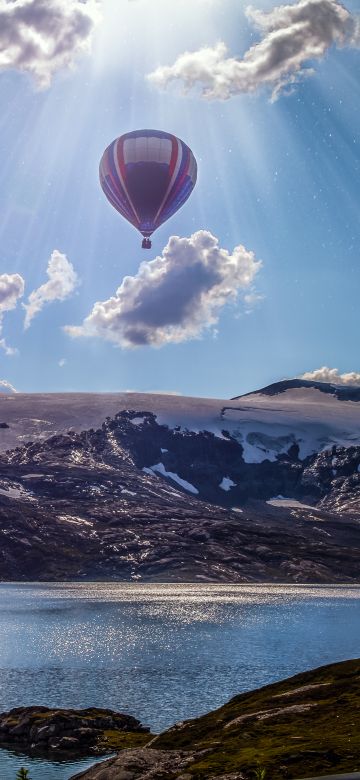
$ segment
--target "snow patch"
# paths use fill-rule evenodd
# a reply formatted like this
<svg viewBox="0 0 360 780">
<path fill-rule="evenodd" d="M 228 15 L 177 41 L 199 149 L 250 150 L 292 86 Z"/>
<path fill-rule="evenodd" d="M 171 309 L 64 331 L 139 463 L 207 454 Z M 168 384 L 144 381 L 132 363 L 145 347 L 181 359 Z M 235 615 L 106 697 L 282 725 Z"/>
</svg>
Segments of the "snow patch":
<svg viewBox="0 0 360 780">
<path fill-rule="evenodd" d="M 33 496 L 31 492 L 27 491 L 21 484 L 16 483 L 12 483 L 2 482 L 0 489 L 0 495 L 4 495 L 8 498 L 25 500 L 32 501 L 38 500 Z"/>
<path fill-rule="evenodd" d="M 220 484 L 219 483 L 219 487 L 225 491 L 229 491 L 231 488 L 236 486 L 236 482 L 235 484 L 229 477 L 224 476 Z"/>
<path fill-rule="evenodd" d="M 30 473 L 28 474 L 24 474 L 22 477 L 22 479 L 30 479 L 45 478 L 46 476 L 45 474 L 39 473 Z"/>
<path fill-rule="evenodd" d="M 160 463 L 153 465 L 150 470 L 152 473 L 156 472 L 162 475 L 162 476 L 170 478 L 186 490 L 194 494 L 198 494 L 199 492 L 197 488 L 193 485 L 185 480 L 184 480 L 177 474 L 173 472 L 167 472 L 165 468 L 163 463 Z"/>
<path fill-rule="evenodd" d="M 58 520 L 67 522 L 78 525 L 86 525 L 92 527 L 93 523 L 80 517 L 73 516 L 67 515 L 59 515 L 57 518 Z"/>
<path fill-rule="evenodd" d="M 266 502 L 267 504 L 275 507 L 292 508 L 298 508 L 302 509 L 302 508 L 314 510 L 314 506 L 304 504 L 297 500 L 291 498 L 287 498 L 280 495 L 271 499 Z"/>
</svg>

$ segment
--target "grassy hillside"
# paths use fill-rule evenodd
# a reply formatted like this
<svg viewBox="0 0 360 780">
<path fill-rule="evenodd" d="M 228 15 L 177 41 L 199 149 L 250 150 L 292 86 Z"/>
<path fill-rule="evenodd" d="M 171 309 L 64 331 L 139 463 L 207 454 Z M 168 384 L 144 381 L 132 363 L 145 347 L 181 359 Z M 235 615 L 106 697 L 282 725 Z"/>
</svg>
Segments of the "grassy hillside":
<svg viewBox="0 0 360 780">
<path fill-rule="evenodd" d="M 197 780 L 227 773 L 242 772 L 250 777 L 257 762 L 267 770 L 267 778 L 275 780 L 360 770 L 360 660 L 352 660 L 319 668 L 249 693 L 237 696 L 224 706 L 202 717 L 179 724 L 155 738 L 150 747 L 161 749 L 210 750 L 187 769 L 189 776 Z"/>
</svg>

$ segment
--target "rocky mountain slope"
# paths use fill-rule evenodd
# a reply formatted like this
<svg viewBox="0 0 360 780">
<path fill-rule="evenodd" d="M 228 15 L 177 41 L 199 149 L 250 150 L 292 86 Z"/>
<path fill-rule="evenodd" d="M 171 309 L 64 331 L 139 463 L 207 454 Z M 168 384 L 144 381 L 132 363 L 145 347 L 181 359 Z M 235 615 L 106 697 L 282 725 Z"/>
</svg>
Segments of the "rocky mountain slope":
<svg viewBox="0 0 360 780">
<path fill-rule="evenodd" d="M 360 711 L 359 706 L 360 684 L 360 660 L 353 660 L 326 666 L 236 697 L 219 709 L 199 718 L 177 724 L 151 741 L 149 745 L 139 750 L 125 750 L 116 757 L 78 775 L 72 780 L 115 780 L 120 777 L 129 780 L 214 780 L 249 780 L 254 777 L 257 765 L 266 770 L 266 777 L 276 780 L 353 772 L 358 768 L 360 760 Z"/>
<path fill-rule="evenodd" d="M 289 387 L 275 393 L 273 401 L 260 392 L 257 408 L 252 395 L 233 408 L 217 401 L 156 396 L 124 396 L 135 406 L 107 416 L 101 426 L 77 432 L 74 428 L 121 403 L 118 396 L 62 396 L 6 397 L 1 399 L 2 421 L 1 436 L 19 439 L 19 431 L 35 425 L 33 440 L 0 454 L 0 578 L 5 579 L 112 579 L 254 581 L 358 581 L 360 572 L 359 538 L 360 530 L 360 406 L 356 401 L 340 400 L 336 394 L 312 388 Z M 63 429 L 72 418 L 72 430 L 46 437 L 48 428 Z M 41 419 L 29 415 L 42 412 Z"/>
</svg>

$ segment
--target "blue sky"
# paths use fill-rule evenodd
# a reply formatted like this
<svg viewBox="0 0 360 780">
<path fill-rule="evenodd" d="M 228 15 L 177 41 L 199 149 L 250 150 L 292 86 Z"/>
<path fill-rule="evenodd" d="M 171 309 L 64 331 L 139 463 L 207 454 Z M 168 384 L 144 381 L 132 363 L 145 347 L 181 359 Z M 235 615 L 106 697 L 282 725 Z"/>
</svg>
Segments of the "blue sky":
<svg viewBox="0 0 360 780">
<path fill-rule="evenodd" d="M 25 282 L 25 292 L 15 308 L 3 313 L 2 336 L 17 353 L 0 352 L 1 376 L 21 391 L 71 391 L 162 390 L 194 395 L 228 397 L 326 365 L 344 372 L 359 370 L 360 205 L 360 50 L 357 45 L 332 45 L 318 61 L 311 62 L 314 72 L 271 101 L 271 90 L 261 85 L 250 94 L 243 91 L 225 100 L 205 100 L 199 85 L 186 94 L 178 80 L 162 89 L 146 77 L 160 66 L 171 65 L 183 54 L 225 42 L 230 56 L 240 58 L 262 35 L 244 14 L 247 2 L 233 0 L 105 0 L 97 5 L 103 18 L 93 28 L 90 52 L 78 53 L 74 67 L 59 67 L 48 86 L 36 84 L 32 75 L 9 65 L 0 70 L 0 180 L 0 274 L 19 274 Z M 217 325 L 204 328 L 199 337 L 159 347 L 122 348 L 101 337 L 72 338 L 62 327 L 81 325 L 96 303 L 113 297 L 125 276 L 137 276 L 140 263 L 160 256 L 171 235 L 188 237 L 200 230 L 210 231 L 228 253 L 241 244 L 263 263 L 254 280 L 255 303 L 250 306 L 242 298 L 217 310 Z M 104 149 L 118 135 L 137 128 L 157 128 L 174 133 L 190 145 L 198 161 L 199 175 L 196 189 L 182 210 L 155 233 L 152 252 L 142 252 L 138 233 L 111 208 L 98 184 L 98 163 Z M 45 283 L 48 260 L 55 249 L 66 255 L 80 281 L 65 299 L 45 303 L 24 331 L 24 307 L 30 293 Z M 261 11 L 270 11 L 276 3 L 258 0 L 252 5 Z M 348 1 L 345 8 L 356 14 L 357 3 Z"/>
</svg>

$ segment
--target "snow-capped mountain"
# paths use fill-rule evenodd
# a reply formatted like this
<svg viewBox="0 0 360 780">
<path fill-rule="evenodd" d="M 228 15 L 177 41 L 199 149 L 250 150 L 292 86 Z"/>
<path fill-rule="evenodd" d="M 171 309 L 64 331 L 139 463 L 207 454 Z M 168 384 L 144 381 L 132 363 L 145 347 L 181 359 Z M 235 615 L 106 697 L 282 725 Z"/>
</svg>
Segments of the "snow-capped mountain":
<svg viewBox="0 0 360 780">
<path fill-rule="evenodd" d="M 274 396 L 292 389 L 298 389 L 302 390 L 315 389 L 327 394 L 333 395 L 340 400 L 360 401 L 360 385 L 339 385 L 317 381 L 300 379 L 295 379 L 279 381 L 247 395 L 252 395 L 257 394 Z"/>
<path fill-rule="evenodd" d="M 229 400 L 140 393 L 97 394 L 93 393 L 31 394 L 1 395 L 0 400 L 0 423 L 10 426 L 0 432 L 0 452 L 30 440 L 37 440 L 72 430 L 76 432 L 100 426 L 105 419 L 125 410 L 152 413 L 158 425 L 167 425 L 169 429 L 182 432 L 209 432 L 221 439 L 230 436 L 241 445 L 245 463 L 274 462 L 295 447 L 300 460 L 335 445 L 347 447 L 360 444 L 360 388 L 337 387 L 323 383 L 309 382 L 302 380 L 289 380 L 271 385 L 261 390 Z"/>
<path fill-rule="evenodd" d="M 0 578 L 64 579 L 68 577 L 177 579 L 306 581 L 357 580 L 360 573 L 360 404 L 327 387 L 285 382 L 230 401 L 149 394 L 70 394 L 1 396 L 0 401 L 0 535 Z"/>
</svg>

